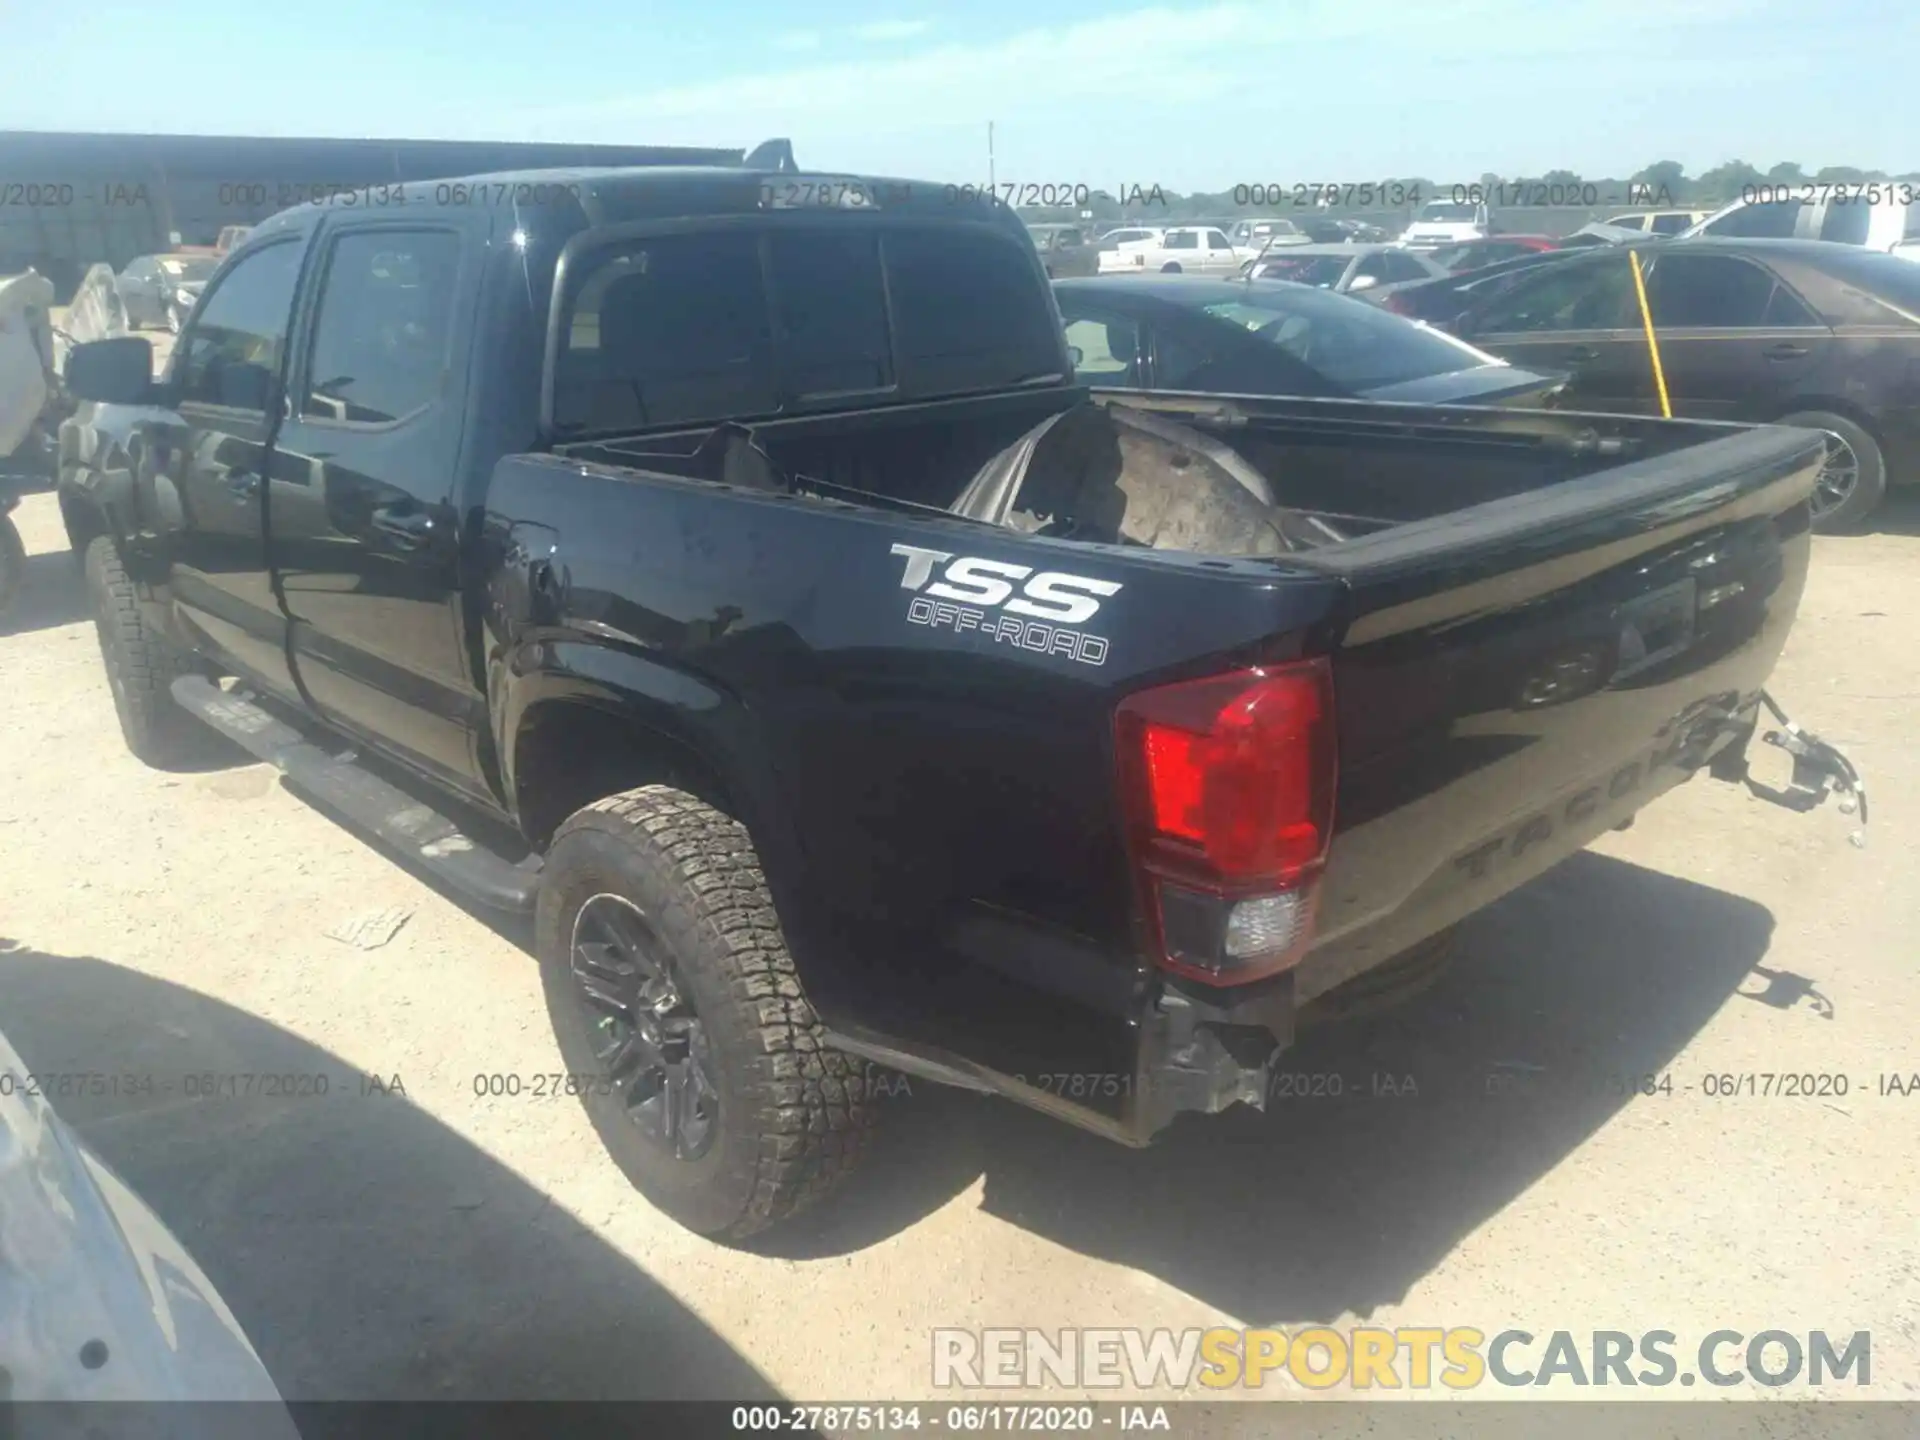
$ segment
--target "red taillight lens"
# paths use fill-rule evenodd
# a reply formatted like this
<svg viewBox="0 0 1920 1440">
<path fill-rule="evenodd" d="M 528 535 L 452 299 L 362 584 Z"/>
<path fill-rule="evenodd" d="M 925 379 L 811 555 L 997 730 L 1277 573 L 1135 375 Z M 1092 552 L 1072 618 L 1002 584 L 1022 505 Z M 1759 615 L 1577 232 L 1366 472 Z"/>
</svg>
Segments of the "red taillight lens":
<svg viewBox="0 0 1920 1440">
<path fill-rule="evenodd" d="M 1250 670 L 1147 690 L 1120 703 L 1116 717 L 1121 777 L 1139 878 L 1165 964 L 1216 983 L 1238 983 L 1282 967 L 1304 952 L 1311 911 L 1311 889 L 1330 842 L 1335 774 L 1334 723 L 1330 669 L 1324 659 L 1291 665 Z M 1232 953 L 1247 918 L 1233 919 L 1235 903 L 1289 893 L 1297 897 L 1292 928 L 1272 931 L 1275 946 L 1258 953 Z M 1195 903 L 1209 896 L 1218 902 L 1218 926 L 1195 922 Z M 1168 902 L 1177 891 L 1182 909 L 1179 944 L 1169 930 Z"/>
</svg>

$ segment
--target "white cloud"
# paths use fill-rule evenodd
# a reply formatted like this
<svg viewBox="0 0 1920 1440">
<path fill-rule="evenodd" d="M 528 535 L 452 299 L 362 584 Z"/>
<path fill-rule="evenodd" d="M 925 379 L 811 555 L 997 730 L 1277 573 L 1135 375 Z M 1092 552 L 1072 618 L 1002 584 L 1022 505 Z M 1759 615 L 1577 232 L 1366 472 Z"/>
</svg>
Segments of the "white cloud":
<svg viewBox="0 0 1920 1440">
<path fill-rule="evenodd" d="M 931 27 L 931 22 L 924 20 L 889 20 L 860 25 L 851 30 L 854 37 L 861 40 L 876 42 L 894 41 L 908 39 L 925 32 Z"/>
<path fill-rule="evenodd" d="M 822 45 L 822 36 L 816 31 L 795 31 L 776 36 L 773 42 L 776 48 L 792 51 L 808 51 L 817 50 Z"/>
</svg>

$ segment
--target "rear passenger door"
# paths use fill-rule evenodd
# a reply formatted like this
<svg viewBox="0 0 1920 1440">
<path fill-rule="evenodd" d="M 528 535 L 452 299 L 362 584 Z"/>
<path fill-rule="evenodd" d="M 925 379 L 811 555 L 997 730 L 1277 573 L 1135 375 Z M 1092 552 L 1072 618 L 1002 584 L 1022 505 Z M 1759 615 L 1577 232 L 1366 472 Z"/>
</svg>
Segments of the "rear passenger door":
<svg viewBox="0 0 1920 1440">
<path fill-rule="evenodd" d="M 1665 250 L 1648 258 L 1648 304 L 1660 346 L 1663 371 L 1676 415 L 1719 420 L 1755 419 L 1778 413 L 1784 400 L 1801 388 L 1828 355 L 1832 334 L 1805 303 L 1761 264 L 1738 256 Z"/>
<path fill-rule="evenodd" d="M 462 521 L 455 508 L 455 483 L 463 424 L 462 399 L 486 220 L 455 215 L 443 221 L 336 225 L 321 233 L 316 303 L 309 307 L 267 500 L 270 552 L 291 621 L 291 650 L 300 681 L 320 714 L 339 727 L 377 739 L 417 767 L 461 789 L 485 796 L 475 741 L 485 730 L 485 707 L 468 664 L 457 577 Z"/>
</svg>

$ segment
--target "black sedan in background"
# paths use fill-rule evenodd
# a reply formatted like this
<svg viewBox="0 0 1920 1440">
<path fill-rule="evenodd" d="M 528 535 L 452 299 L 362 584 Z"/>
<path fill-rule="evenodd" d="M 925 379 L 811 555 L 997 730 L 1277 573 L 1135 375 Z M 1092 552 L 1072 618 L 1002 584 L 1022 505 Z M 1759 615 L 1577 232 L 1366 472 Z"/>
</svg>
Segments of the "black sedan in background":
<svg viewBox="0 0 1920 1440">
<path fill-rule="evenodd" d="M 115 287 L 125 309 L 130 329 L 163 325 L 176 334 L 187 312 L 191 310 L 205 284 L 219 264 L 219 256 L 162 254 L 143 256 L 131 261 L 115 280 Z"/>
<path fill-rule="evenodd" d="M 1471 287 L 1447 327 L 1476 346 L 1519 363 L 1570 374 L 1559 408 L 1658 415 L 1660 402 L 1629 255 L 1638 253 L 1671 411 L 1686 418 L 1792 424 L 1829 432 L 1829 453 L 1813 502 L 1815 524 L 1824 531 L 1853 528 L 1875 510 L 1889 485 L 1920 483 L 1920 266 L 1904 258 L 1830 242 L 1695 237 L 1580 252 L 1494 287 Z"/>
<path fill-rule="evenodd" d="M 1079 381 L 1100 387 L 1472 404 L 1540 405 L 1556 390 L 1563 378 L 1513 366 L 1446 334 L 1336 293 L 1286 282 L 1233 280 L 1155 274 L 1058 281 L 1054 287 Z"/>
</svg>

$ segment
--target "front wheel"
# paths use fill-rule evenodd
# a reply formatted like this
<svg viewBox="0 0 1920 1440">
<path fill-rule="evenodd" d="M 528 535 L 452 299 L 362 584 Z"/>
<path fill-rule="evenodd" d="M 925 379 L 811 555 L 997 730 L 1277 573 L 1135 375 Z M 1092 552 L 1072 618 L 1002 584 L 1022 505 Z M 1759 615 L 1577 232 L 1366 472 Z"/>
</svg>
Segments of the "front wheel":
<svg viewBox="0 0 1920 1440">
<path fill-rule="evenodd" d="M 873 1120 L 874 1076 L 866 1062 L 830 1049 L 788 950 L 751 839 L 739 821 L 682 790 L 650 784 L 578 810 L 561 826 L 549 851 L 536 908 L 536 945 L 548 1008 L 569 1082 L 611 1157 L 648 1201 L 694 1232 L 725 1241 L 739 1241 L 819 1201 L 839 1186 L 864 1150 Z"/>
<path fill-rule="evenodd" d="M 1177 262 L 1168 262 L 1161 267 L 1161 273 L 1175 274 L 1182 273 L 1182 266 Z"/>
<path fill-rule="evenodd" d="M 1841 414 L 1814 411 L 1793 413 L 1781 418 L 1777 423 L 1828 432 L 1827 452 L 1812 497 L 1813 528 L 1820 533 L 1843 533 L 1857 528 L 1878 508 L 1885 496 L 1886 480 L 1884 456 L 1875 437 L 1855 421 Z"/>
<path fill-rule="evenodd" d="M 119 724 L 129 750 L 147 765 L 165 769 L 191 757 L 196 743 L 210 733 L 176 704 L 171 693 L 172 680 L 194 669 L 194 662 L 148 625 L 140 609 L 135 589 L 110 536 L 95 536 L 87 546 L 84 563 L 98 641 Z"/>
<path fill-rule="evenodd" d="M 0 618 L 4 617 L 16 600 L 24 579 L 26 559 L 22 538 L 10 515 L 0 513 Z"/>
</svg>

